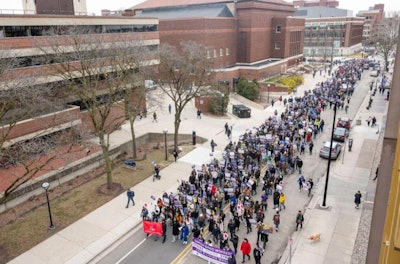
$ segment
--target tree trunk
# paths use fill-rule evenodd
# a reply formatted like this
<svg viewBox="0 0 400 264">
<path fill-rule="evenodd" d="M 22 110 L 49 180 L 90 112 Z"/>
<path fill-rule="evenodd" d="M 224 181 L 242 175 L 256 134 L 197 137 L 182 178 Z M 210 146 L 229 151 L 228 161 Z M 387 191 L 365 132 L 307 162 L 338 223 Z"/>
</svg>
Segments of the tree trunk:
<svg viewBox="0 0 400 264">
<path fill-rule="evenodd" d="M 99 139 L 103 154 L 103 157 L 105 162 L 107 179 L 107 188 L 110 189 L 112 188 L 112 182 L 113 184 L 112 177 L 112 162 L 109 155 L 109 148 L 104 138 L 104 134 L 100 133 L 99 135 Z"/>
<path fill-rule="evenodd" d="M 178 148 L 178 136 L 181 119 L 180 121 L 180 111 L 177 111 L 175 115 L 174 128 L 174 150 L 177 150 Z"/>
<path fill-rule="evenodd" d="M 137 151 L 136 138 L 135 134 L 134 123 L 135 119 L 130 116 L 129 119 L 130 123 L 130 127 L 132 139 L 133 158 L 133 159 L 137 159 Z"/>
</svg>

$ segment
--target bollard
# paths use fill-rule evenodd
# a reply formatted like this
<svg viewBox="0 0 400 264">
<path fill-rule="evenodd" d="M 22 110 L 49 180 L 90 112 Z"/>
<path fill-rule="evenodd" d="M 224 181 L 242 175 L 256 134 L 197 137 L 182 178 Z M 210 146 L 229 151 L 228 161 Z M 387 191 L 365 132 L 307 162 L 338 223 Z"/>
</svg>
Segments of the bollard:
<svg viewBox="0 0 400 264">
<path fill-rule="evenodd" d="M 195 145 L 196 145 L 196 131 L 192 131 L 192 144 Z"/>
</svg>

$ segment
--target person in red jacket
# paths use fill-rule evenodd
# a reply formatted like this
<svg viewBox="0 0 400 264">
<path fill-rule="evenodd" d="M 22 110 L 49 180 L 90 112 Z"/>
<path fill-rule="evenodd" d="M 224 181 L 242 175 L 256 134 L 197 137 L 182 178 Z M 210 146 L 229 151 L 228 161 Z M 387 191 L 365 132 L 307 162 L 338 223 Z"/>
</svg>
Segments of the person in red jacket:
<svg viewBox="0 0 400 264">
<path fill-rule="evenodd" d="M 242 263 L 246 262 L 245 261 L 245 257 L 247 254 L 249 261 L 250 259 L 251 246 L 250 244 L 247 239 L 248 238 L 244 238 L 243 242 L 241 244 L 240 250 L 242 251 L 243 259 Z"/>
</svg>

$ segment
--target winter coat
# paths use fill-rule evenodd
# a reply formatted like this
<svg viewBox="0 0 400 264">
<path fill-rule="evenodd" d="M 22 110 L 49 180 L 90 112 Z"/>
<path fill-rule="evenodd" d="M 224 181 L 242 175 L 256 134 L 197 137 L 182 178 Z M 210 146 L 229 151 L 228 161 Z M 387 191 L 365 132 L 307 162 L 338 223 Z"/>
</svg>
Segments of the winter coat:
<svg viewBox="0 0 400 264">
<path fill-rule="evenodd" d="M 251 246 L 249 242 L 243 241 L 241 245 L 240 250 L 241 250 L 243 255 L 247 255 L 250 254 L 251 250 Z"/>
<path fill-rule="evenodd" d="M 179 229 L 180 225 L 176 220 L 175 222 L 174 220 L 172 229 L 172 233 L 174 236 L 178 236 L 180 232 Z"/>
</svg>

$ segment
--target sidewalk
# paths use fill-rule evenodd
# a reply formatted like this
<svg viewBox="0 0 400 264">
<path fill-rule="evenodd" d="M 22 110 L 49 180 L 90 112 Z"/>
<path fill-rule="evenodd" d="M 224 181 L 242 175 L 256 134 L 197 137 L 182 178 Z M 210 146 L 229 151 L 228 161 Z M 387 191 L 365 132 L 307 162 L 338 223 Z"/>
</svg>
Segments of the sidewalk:
<svg viewBox="0 0 400 264">
<path fill-rule="evenodd" d="M 153 183 L 152 176 L 132 188 L 135 192 L 136 207 L 125 208 L 127 198 L 125 192 L 114 199 L 8 263 L 17 264 L 27 263 L 34 264 L 88 263 L 134 228 L 141 223 L 140 212 L 143 204 L 150 204 L 152 195 L 157 197 L 166 192 L 176 192 L 178 185 L 177 181 L 188 178 L 192 165 L 200 166 L 211 161 L 209 141 L 198 145 L 196 149 L 161 171 L 162 179 Z M 354 210 L 353 195 L 357 189 L 361 190 L 364 198 L 370 172 L 369 164 L 365 164 L 363 156 L 369 156 L 366 151 L 362 156 L 360 151 L 374 146 L 377 136 L 375 129 L 367 131 L 365 125 L 353 128 L 352 134 L 354 138 L 361 134 L 366 137 L 363 144 L 355 142 L 352 153 L 346 153 L 346 157 L 353 157 L 345 160 L 345 165 L 341 173 L 331 172 L 328 201 L 331 210 L 323 210 L 315 209 L 314 205 L 320 203 L 324 186 L 320 184 L 311 204 L 305 215 L 306 223 L 304 229 L 293 236 L 295 252 L 291 260 L 296 259 L 295 263 L 327 263 L 319 260 L 325 260 L 337 252 L 342 253 L 335 244 L 348 245 L 347 250 L 350 256 L 362 210 Z M 277 102 L 274 106 L 263 109 L 252 108 L 252 119 L 239 119 L 234 116 L 230 116 L 225 119 L 208 117 L 204 114 L 201 120 L 196 118 L 196 110 L 193 104 L 188 104 L 182 114 L 182 124 L 179 132 L 190 134 L 195 130 L 198 136 L 214 140 L 217 144 L 215 156 L 219 157 L 222 150 L 229 140 L 224 133 L 224 126 L 225 122 L 233 126 L 232 134 L 234 141 L 244 131 L 260 124 L 277 109 L 279 113 L 284 109 L 283 102 Z M 152 123 L 149 117 L 137 122 L 136 127 L 137 136 L 150 132 L 161 132 L 165 129 L 173 132 L 173 114 L 169 114 L 167 107 L 170 102 L 166 99 L 162 109 L 157 110 L 159 124 Z M 110 136 L 111 144 L 117 145 L 129 140 L 129 125 L 125 124 L 120 131 L 117 131 Z M 314 78 L 310 75 L 306 75 L 305 84 L 297 89 L 297 96 L 302 96 L 305 90 L 311 90 L 323 77 L 318 75 Z M 315 232 L 322 232 L 321 242 L 311 246 L 306 237 Z M 367 113 L 360 111 L 360 115 L 364 117 Z M 376 115 L 379 123 L 383 120 Z"/>
</svg>

